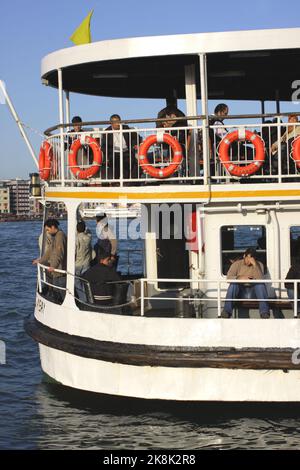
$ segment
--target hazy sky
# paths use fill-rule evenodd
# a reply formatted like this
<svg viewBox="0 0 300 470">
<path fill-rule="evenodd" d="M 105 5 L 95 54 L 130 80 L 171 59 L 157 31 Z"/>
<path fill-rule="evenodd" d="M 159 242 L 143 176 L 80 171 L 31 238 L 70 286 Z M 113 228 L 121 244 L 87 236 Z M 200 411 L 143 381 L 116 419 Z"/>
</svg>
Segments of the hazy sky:
<svg viewBox="0 0 300 470">
<path fill-rule="evenodd" d="M 239 0 L 215 0 L 211 1 L 189 0 L 153 0 L 147 2 L 132 0 L 121 1 L 89 0 L 54 0 L 50 2 L 34 0 L 9 0 L 1 3 L 0 46 L 0 78 L 5 81 L 16 108 L 22 120 L 33 128 L 41 131 L 58 122 L 58 101 L 56 91 L 41 85 L 40 76 L 40 64 L 42 57 L 52 51 L 71 46 L 69 37 L 90 10 L 95 9 L 92 25 L 93 41 L 123 37 L 249 29 L 300 27 L 300 0 L 252 0 L 246 3 Z M 35 168 L 18 130 L 5 105 L 0 105 L 0 140 L 1 144 L 0 157 L 0 179 L 18 176 L 27 177 Z M 114 112 L 120 113 L 124 118 L 153 117 L 164 104 L 163 101 L 139 100 L 134 107 L 128 100 L 99 98 L 86 98 L 78 97 L 73 99 L 72 114 L 81 114 L 86 120 L 107 119 Z M 29 133 L 37 153 L 41 140 L 38 135 Z M 249 104 L 246 112 L 259 111 L 258 104 Z M 231 111 L 241 111 L 238 103 L 231 106 Z"/>
</svg>

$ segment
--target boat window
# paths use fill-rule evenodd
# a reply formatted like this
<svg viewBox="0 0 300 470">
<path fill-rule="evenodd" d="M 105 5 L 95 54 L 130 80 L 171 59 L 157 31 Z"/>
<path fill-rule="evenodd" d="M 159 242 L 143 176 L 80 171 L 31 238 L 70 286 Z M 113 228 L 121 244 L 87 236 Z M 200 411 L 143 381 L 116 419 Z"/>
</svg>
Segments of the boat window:
<svg viewBox="0 0 300 470">
<path fill-rule="evenodd" d="M 258 254 L 258 260 L 261 261 L 266 269 L 266 231 L 265 226 L 257 225 L 238 225 L 232 226 L 225 226 L 221 227 L 221 245 L 222 267 L 222 274 L 226 275 L 232 263 L 237 260 L 242 258 L 243 253 L 247 248 L 251 247 L 256 249 Z"/>
<path fill-rule="evenodd" d="M 300 255 L 300 226 L 294 226 L 290 227 L 290 260 L 291 264 L 295 264 L 294 263 L 297 257 L 298 259 Z"/>
</svg>

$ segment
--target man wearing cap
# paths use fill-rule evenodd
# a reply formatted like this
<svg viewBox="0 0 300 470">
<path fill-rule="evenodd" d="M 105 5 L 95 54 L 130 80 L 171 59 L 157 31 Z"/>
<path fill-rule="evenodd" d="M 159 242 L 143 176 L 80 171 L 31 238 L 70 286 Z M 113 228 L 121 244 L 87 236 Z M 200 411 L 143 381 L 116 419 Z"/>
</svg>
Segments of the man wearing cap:
<svg viewBox="0 0 300 470">
<path fill-rule="evenodd" d="M 113 294 L 113 284 L 109 283 L 115 281 L 120 281 L 121 279 L 117 272 L 111 267 L 110 263 L 111 257 L 111 253 L 105 250 L 101 247 L 98 247 L 98 253 L 97 264 L 88 269 L 82 276 L 85 279 L 89 282 L 94 299 L 96 304 L 102 304 L 111 298 Z"/>
</svg>

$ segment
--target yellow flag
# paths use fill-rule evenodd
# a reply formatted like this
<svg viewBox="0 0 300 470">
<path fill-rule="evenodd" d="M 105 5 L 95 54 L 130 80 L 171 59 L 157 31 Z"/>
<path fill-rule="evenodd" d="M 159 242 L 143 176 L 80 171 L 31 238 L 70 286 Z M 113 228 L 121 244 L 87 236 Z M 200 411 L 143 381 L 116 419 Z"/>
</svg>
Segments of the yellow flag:
<svg viewBox="0 0 300 470">
<path fill-rule="evenodd" d="M 91 10 L 90 12 L 73 34 L 70 38 L 71 41 L 76 45 L 80 45 L 84 44 L 91 43 L 91 33 L 90 28 L 91 18 L 93 14 L 94 10 Z"/>
</svg>

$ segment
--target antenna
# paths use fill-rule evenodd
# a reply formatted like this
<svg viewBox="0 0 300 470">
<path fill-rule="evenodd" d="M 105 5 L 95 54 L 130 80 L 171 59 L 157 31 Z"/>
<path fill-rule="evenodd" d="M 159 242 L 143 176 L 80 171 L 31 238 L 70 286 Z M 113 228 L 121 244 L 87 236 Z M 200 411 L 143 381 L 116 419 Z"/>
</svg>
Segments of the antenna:
<svg viewBox="0 0 300 470">
<path fill-rule="evenodd" d="M 23 137 L 31 155 L 34 161 L 36 166 L 38 167 L 38 160 L 36 156 L 32 146 L 25 131 L 23 124 L 22 124 L 9 96 L 6 90 L 6 88 L 5 84 L 1 79 L 0 82 L 0 91 L 2 92 L 11 113 L 15 121 L 18 126 L 22 136 Z"/>
</svg>

